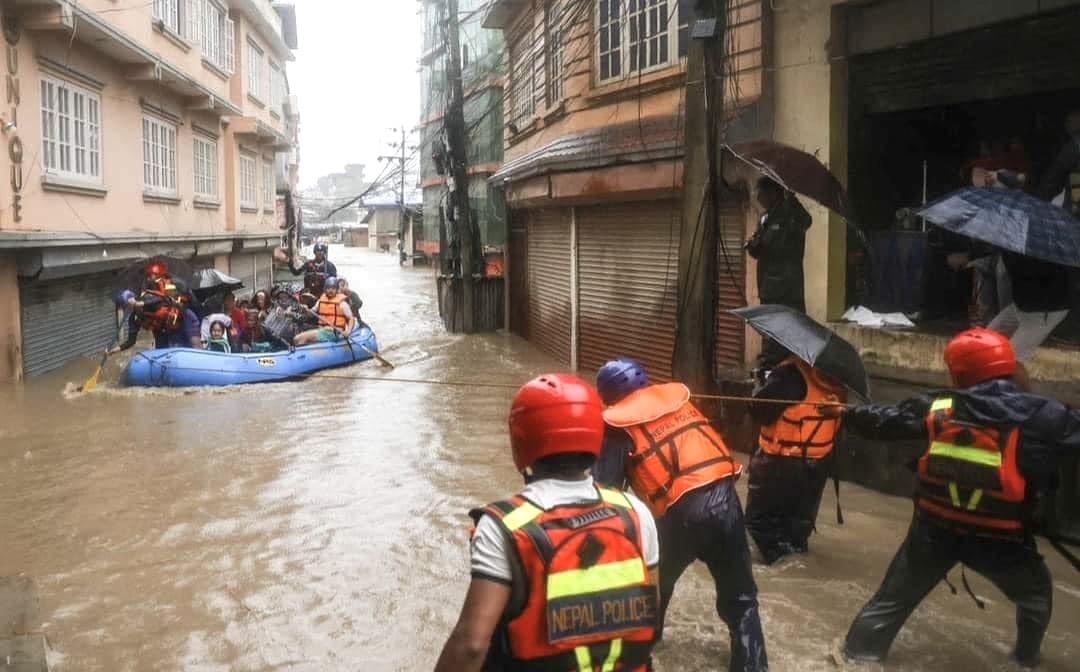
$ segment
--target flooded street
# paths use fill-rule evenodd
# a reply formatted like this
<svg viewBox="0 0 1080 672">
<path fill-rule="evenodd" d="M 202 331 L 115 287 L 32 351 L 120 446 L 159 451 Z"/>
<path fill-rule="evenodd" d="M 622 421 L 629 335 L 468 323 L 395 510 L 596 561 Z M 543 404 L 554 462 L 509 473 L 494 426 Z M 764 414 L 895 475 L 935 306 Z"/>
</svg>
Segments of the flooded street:
<svg viewBox="0 0 1080 672">
<path fill-rule="evenodd" d="M 32 580 L 53 669 L 59 672 L 161 670 L 430 670 L 458 612 L 468 579 L 466 510 L 521 487 L 510 460 L 504 424 L 512 389 L 388 382 L 384 378 L 517 384 L 552 366 L 551 360 L 520 339 L 499 335 L 466 338 L 446 335 L 437 318 L 431 269 L 398 269 L 395 256 L 333 246 L 329 255 L 365 301 L 363 317 L 375 329 L 384 355 L 398 366 L 389 372 L 370 361 L 296 382 L 214 390 L 117 390 L 106 384 L 90 395 L 69 393 L 93 368 L 87 360 L 16 387 L 0 387 L 0 576 L 22 575 Z M 832 489 L 826 493 L 810 555 L 770 568 L 755 567 L 772 670 L 835 670 L 826 655 L 877 586 L 907 527 L 911 503 L 844 484 L 845 527 L 836 527 Z M 914 615 L 894 645 L 887 670 L 1002 670 L 1015 633 L 1013 609 L 987 582 L 969 572 L 973 589 L 988 602 L 986 612 L 942 584 Z M 700 565 L 683 577 L 656 660 L 660 671 L 727 669 L 727 633 L 713 610 L 712 584 Z M 1042 650 L 1045 670 L 1080 670 L 1080 579 L 1046 546 L 1055 581 L 1054 618 Z M 116 381 L 122 361 L 111 362 L 101 380 Z"/>
</svg>

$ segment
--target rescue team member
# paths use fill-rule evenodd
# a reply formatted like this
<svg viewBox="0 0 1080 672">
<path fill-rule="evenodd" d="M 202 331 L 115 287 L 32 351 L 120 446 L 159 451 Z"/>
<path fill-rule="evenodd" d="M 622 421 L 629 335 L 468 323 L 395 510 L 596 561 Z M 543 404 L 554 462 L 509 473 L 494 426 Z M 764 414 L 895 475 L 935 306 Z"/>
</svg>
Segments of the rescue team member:
<svg viewBox="0 0 1080 672">
<path fill-rule="evenodd" d="M 181 305 L 179 301 L 169 296 L 161 297 L 151 292 L 146 292 L 137 300 L 133 291 L 125 290 L 117 296 L 116 306 L 129 312 L 126 341 L 108 350 L 110 355 L 118 353 L 135 345 L 140 329 L 153 333 L 156 349 L 184 347 L 202 348 L 200 322 L 194 311 Z M 168 292 L 176 294 L 171 288 Z"/>
<path fill-rule="evenodd" d="M 303 274 L 305 290 L 317 296 L 323 291 L 325 279 L 338 276 L 336 266 L 328 260 L 328 247 L 325 243 L 319 242 L 314 245 L 313 250 L 315 258 L 305 262 L 298 267 L 293 265 L 295 261 L 290 261 L 290 269 L 294 276 Z"/>
<path fill-rule="evenodd" d="M 1052 489 L 1062 452 L 1080 448 L 1080 415 L 1056 401 L 1022 391 L 1015 354 L 1007 337 L 981 327 L 960 333 L 945 347 L 944 359 L 956 389 L 904 401 L 897 406 L 861 406 L 844 413 L 849 428 L 864 435 L 888 440 L 921 439 L 929 446 L 918 462 L 914 515 L 906 538 L 892 562 L 880 588 L 855 619 L 841 651 L 846 658 L 861 661 L 883 661 L 901 626 L 920 602 L 958 562 L 989 578 L 1016 606 L 1018 634 L 1012 658 L 1026 668 L 1038 665 L 1041 642 L 1051 617 L 1052 579 L 1032 537 L 1039 493 Z"/>
<path fill-rule="evenodd" d="M 774 369 L 752 396 L 757 399 L 799 401 L 792 404 L 758 404 L 750 406 L 750 413 L 761 426 L 757 449 L 750 462 L 745 524 L 767 565 L 791 553 L 807 553 L 809 537 L 814 528 L 826 480 L 831 470 L 833 446 L 840 424 L 839 407 L 819 404 L 847 400 L 844 386 L 794 356 L 790 356 Z"/>
<path fill-rule="evenodd" d="M 320 317 L 319 326 L 296 335 L 293 340 L 295 346 L 299 346 L 319 342 L 333 342 L 338 340 L 340 334 L 350 334 L 356 326 L 356 319 L 350 308 L 346 295 L 339 292 L 339 283 L 336 277 L 331 276 L 326 279 L 323 293 L 313 308 L 314 313 Z"/>
<path fill-rule="evenodd" d="M 167 287 L 172 281 L 168 274 L 167 267 L 165 263 L 159 260 L 155 260 L 147 264 L 144 268 L 144 274 L 146 278 L 144 289 L 157 291 L 164 296 Z"/>
<path fill-rule="evenodd" d="M 658 560 L 657 533 L 646 505 L 631 495 L 597 486 L 588 473 L 601 449 L 603 434 L 602 406 L 596 391 L 580 378 L 566 374 L 546 374 L 523 385 L 514 397 L 508 418 L 513 462 L 527 484 L 520 494 L 469 513 L 476 524 L 471 543 L 471 580 L 459 619 L 438 660 L 436 672 L 547 670 L 555 672 L 647 671 L 657 612 L 654 568 Z"/>
<path fill-rule="evenodd" d="M 661 550 L 658 640 L 662 637 L 664 617 L 678 578 L 696 558 L 706 563 L 715 583 L 717 613 L 728 626 L 731 644 L 730 670 L 745 671 L 767 670 L 767 654 L 758 611 L 757 588 L 751 571 L 751 556 L 734 482 L 741 471 L 721 437 L 689 401 L 690 391 L 681 383 L 649 385 L 645 371 L 635 360 L 620 359 L 607 362 L 598 372 L 597 385 L 602 401 L 608 406 L 604 412 L 606 426 L 604 448 L 594 473 L 600 483 L 620 487 L 628 480 L 636 494 L 647 503 L 657 521 Z"/>
</svg>

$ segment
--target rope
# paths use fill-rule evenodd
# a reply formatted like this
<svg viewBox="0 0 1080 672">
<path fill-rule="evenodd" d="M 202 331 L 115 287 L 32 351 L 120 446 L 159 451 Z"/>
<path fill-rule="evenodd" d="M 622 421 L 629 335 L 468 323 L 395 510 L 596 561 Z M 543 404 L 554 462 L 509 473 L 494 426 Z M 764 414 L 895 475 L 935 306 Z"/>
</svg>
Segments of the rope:
<svg viewBox="0 0 1080 672">
<path fill-rule="evenodd" d="M 284 377 L 279 373 L 272 371 L 245 371 L 242 375 L 251 376 L 279 377 L 282 381 L 304 379 L 315 377 L 338 380 L 390 382 L 436 386 L 463 387 L 518 390 L 521 385 L 517 383 L 508 383 L 456 380 L 434 380 L 430 379 L 356 375 L 335 373 L 326 369 L 309 373 L 301 373 Z M 723 395 L 691 394 L 691 398 L 778 405 L 810 404 L 817 406 L 831 406 L 850 407 L 854 405 L 837 402 L 821 401 L 817 402 L 789 400 L 757 399 L 750 397 Z M 162 363 L 151 359 L 152 366 L 160 369 L 160 375 L 156 377 L 158 383 L 162 382 L 166 369 L 210 373 L 223 373 L 222 369 L 195 367 L 185 367 Z M 138 357 L 147 357 L 145 353 L 138 353 Z"/>
</svg>

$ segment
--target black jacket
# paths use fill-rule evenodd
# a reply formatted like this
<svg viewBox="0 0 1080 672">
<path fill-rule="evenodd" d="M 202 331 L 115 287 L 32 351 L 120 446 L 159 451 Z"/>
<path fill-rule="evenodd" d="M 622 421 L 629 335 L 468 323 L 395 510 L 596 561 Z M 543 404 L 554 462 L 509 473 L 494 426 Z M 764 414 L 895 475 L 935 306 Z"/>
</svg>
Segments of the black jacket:
<svg viewBox="0 0 1080 672">
<path fill-rule="evenodd" d="M 747 252 L 757 260 L 757 282 L 761 304 L 781 304 L 805 312 L 803 260 L 805 249 L 805 236 L 812 219 L 794 195 L 789 194 L 781 203 L 766 213 L 757 230 L 746 245 Z"/>
<path fill-rule="evenodd" d="M 1020 436 L 1017 459 L 1019 469 L 1029 484 L 1029 490 L 1044 491 L 1056 489 L 1059 461 L 1065 453 L 1080 450 L 1080 413 L 1052 399 L 1021 392 L 1010 380 L 994 379 L 966 389 L 933 391 L 924 396 L 908 399 L 895 406 L 864 405 L 847 411 L 844 416 L 845 427 L 869 438 L 896 440 L 918 439 L 929 442 L 926 420 L 932 401 L 949 396 L 953 399 L 953 418 L 992 427 L 1020 427 Z"/>
<path fill-rule="evenodd" d="M 1010 252 L 1005 252 L 1002 257 L 1010 279 L 1014 304 L 1020 311 L 1037 313 L 1065 310 L 1070 307 L 1070 271 L 1066 267 Z"/>
<path fill-rule="evenodd" d="M 756 399 L 800 401 L 806 397 L 807 391 L 807 386 L 802 374 L 795 364 L 787 364 L 773 369 L 767 377 L 763 385 L 754 390 L 752 397 Z M 751 416 L 758 424 L 766 426 L 775 423 L 790 405 L 776 404 L 751 404 L 748 409 Z"/>
</svg>

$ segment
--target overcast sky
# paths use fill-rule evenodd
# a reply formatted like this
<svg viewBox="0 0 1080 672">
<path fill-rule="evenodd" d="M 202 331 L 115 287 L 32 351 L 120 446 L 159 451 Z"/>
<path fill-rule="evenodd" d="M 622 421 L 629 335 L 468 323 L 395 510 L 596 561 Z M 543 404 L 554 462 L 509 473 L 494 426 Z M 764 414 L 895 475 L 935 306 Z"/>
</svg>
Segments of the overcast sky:
<svg viewBox="0 0 1080 672">
<path fill-rule="evenodd" d="M 394 140 L 390 127 L 414 128 L 419 118 L 419 77 L 416 71 L 422 37 L 422 27 L 419 14 L 420 4 L 412 0 L 297 0 L 296 4 L 299 48 L 295 51 L 296 61 L 287 65 L 291 92 L 298 95 L 300 112 L 300 187 L 310 186 L 323 174 L 342 171 L 345 163 L 365 163 L 367 179 L 375 179 L 381 167 L 376 157 L 393 153 L 385 144 Z"/>
</svg>

